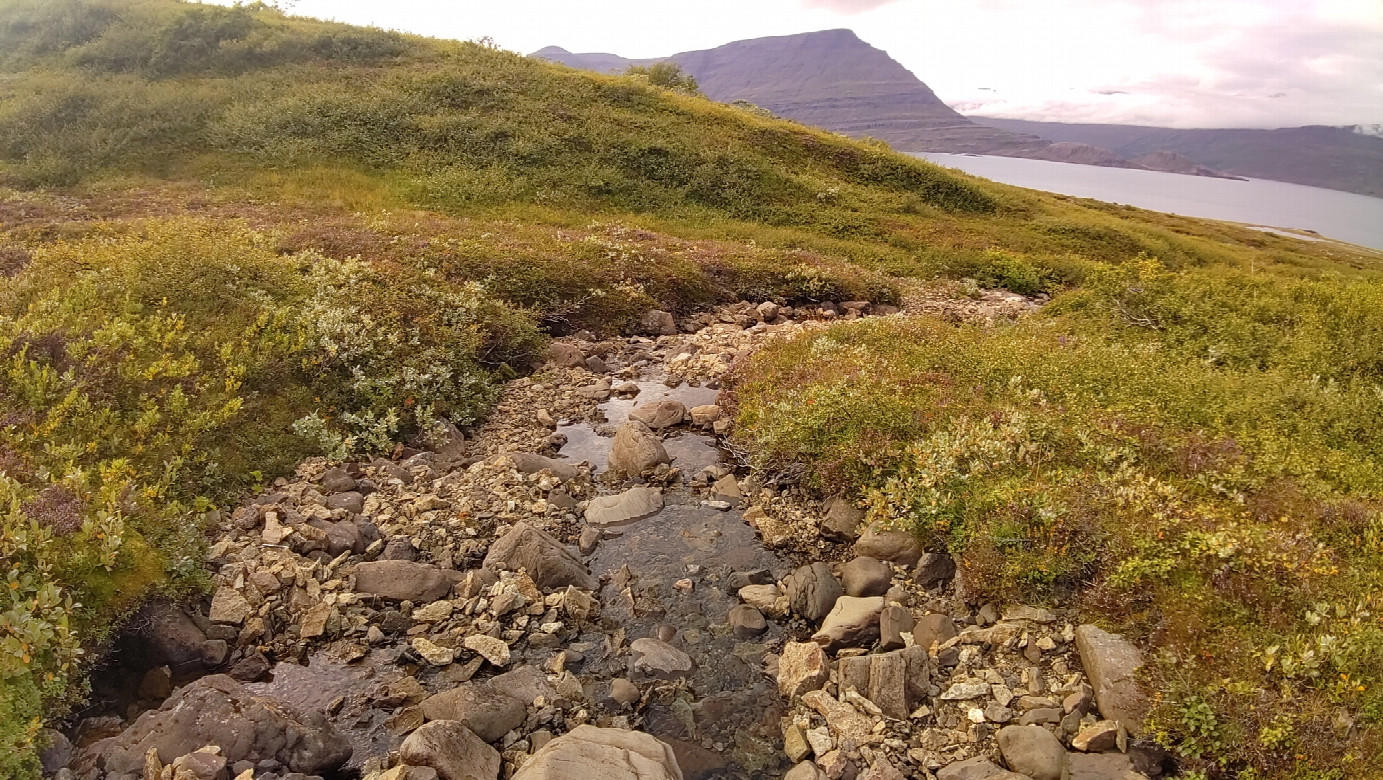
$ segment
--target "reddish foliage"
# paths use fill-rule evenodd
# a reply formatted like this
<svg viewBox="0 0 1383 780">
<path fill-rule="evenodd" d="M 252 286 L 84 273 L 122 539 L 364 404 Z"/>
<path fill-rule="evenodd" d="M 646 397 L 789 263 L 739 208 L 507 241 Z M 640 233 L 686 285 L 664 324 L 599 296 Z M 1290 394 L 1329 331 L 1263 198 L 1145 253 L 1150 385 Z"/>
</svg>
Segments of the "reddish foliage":
<svg viewBox="0 0 1383 780">
<path fill-rule="evenodd" d="M 51 485 L 34 498 L 21 504 L 21 512 L 40 523 L 47 526 L 60 536 L 76 532 L 82 527 L 82 517 L 86 507 L 83 501 L 69 489 L 60 485 Z"/>
</svg>

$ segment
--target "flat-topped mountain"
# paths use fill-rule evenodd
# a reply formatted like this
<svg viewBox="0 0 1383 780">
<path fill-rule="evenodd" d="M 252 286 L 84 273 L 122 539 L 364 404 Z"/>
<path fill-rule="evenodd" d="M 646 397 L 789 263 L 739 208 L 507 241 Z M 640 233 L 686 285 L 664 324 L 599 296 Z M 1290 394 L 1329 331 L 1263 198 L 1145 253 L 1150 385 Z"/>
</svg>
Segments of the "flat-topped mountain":
<svg viewBox="0 0 1383 780">
<path fill-rule="evenodd" d="M 903 151 L 986 154 L 1043 159 L 1105 166 L 1162 170 L 1154 159 L 1140 165 L 1106 149 L 1083 143 L 1055 143 L 1050 139 L 973 122 L 950 108 L 921 80 L 882 50 L 869 45 L 850 30 L 840 29 L 738 41 L 711 49 L 679 53 L 666 58 L 630 59 L 607 53 L 573 53 L 559 47 L 546 47 L 531 56 L 586 70 L 614 73 L 664 60 L 675 62 L 694 77 L 707 97 L 723 102 L 746 101 L 785 117 L 850 136 L 878 138 Z M 1192 165 L 1198 175 L 1217 175 L 1212 170 Z M 1193 172 L 1179 168 L 1172 172 Z"/>
</svg>

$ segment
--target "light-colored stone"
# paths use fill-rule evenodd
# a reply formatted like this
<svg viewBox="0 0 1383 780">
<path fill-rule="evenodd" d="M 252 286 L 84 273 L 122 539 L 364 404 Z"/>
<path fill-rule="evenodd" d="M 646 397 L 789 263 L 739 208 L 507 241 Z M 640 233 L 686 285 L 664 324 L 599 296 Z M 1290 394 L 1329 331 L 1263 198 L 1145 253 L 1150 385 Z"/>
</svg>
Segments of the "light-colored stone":
<svg viewBox="0 0 1383 780">
<path fill-rule="evenodd" d="M 213 597 L 210 609 L 209 616 L 212 622 L 237 625 L 242 624 L 252 612 L 251 606 L 242 594 L 233 588 L 223 586 L 218 588 Z"/>
<path fill-rule="evenodd" d="M 1001 768 L 994 764 L 987 758 L 981 756 L 950 764 L 936 772 L 936 780 L 1032 780 L 1024 776 Z"/>
<path fill-rule="evenodd" d="M 355 591 L 392 600 L 424 603 L 439 600 L 451 590 L 452 580 L 435 566 L 403 560 L 362 562 L 355 567 Z"/>
<path fill-rule="evenodd" d="M 693 407 L 688 410 L 688 415 L 692 424 L 701 427 L 708 427 L 721 419 L 723 412 L 719 406 L 711 404 Z"/>
<path fill-rule="evenodd" d="M 653 430 L 657 431 L 680 424 L 687 418 L 687 408 L 682 402 L 670 399 L 664 399 L 640 405 L 629 412 L 629 419 L 638 421 L 643 423 Z"/>
<path fill-rule="evenodd" d="M 628 477 L 637 477 L 660 463 L 670 463 L 671 459 L 662 443 L 645 424 L 636 420 L 631 420 L 620 427 L 616 432 L 608 459 L 608 468 L 611 472 Z"/>
<path fill-rule="evenodd" d="M 813 622 L 821 620 L 831 612 L 837 601 L 843 594 L 842 586 L 827 564 L 822 561 L 797 568 L 785 581 L 785 585 L 791 609 L 798 614 Z"/>
<path fill-rule="evenodd" d="M 1121 726 L 1117 721 L 1104 720 L 1081 729 L 1071 741 L 1072 748 L 1082 752 L 1098 753 L 1113 750 L 1119 745 L 1121 733 Z"/>
<path fill-rule="evenodd" d="M 1067 753 L 1055 736 L 1043 727 L 1032 725 L 1006 726 L 999 731 L 997 739 L 1000 750 L 1005 762 L 1011 770 L 1037 780 L 1063 780 L 1067 762 Z"/>
<path fill-rule="evenodd" d="M 858 741 L 864 739 L 872 730 L 874 721 L 848 704 L 838 701 L 823 691 L 818 690 L 809 692 L 802 696 L 802 701 L 822 716 L 833 733 L 839 737 L 846 737 Z"/>
<path fill-rule="evenodd" d="M 615 495 L 599 497 L 590 501 L 585 512 L 585 520 L 591 526 L 602 528 L 629 523 L 656 514 L 664 508 L 664 500 L 661 491 L 647 487 L 639 486 Z"/>
<path fill-rule="evenodd" d="M 524 569 L 541 590 L 548 591 L 561 587 L 573 586 L 589 592 L 598 589 L 599 581 L 589 572 L 576 555 L 549 534 L 525 521 L 520 521 L 507 533 L 491 545 L 484 561 L 484 568 L 492 571 Z"/>
<path fill-rule="evenodd" d="M 425 637 L 413 637 L 411 646 L 425 661 L 434 666 L 445 666 L 451 664 L 454 659 L 454 650 L 450 648 L 439 646 Z"/>
<path fill-rule="evenodd" d="M 508 645 L 503 641 L 497 638 L 481 634 L 470 634 L 463 641 L 464 647 L 477 653 L 494 666 L 503 667 L 510 663 L 511 654 Z"/>
<path fill-rule="evenodd" d="M 457 687 L 431 695 L 420 703 L 422 714 L 429 720 L 456 721 L 465 725 L 484 741 L 493 742 L 503 737 L 505 733 L 522 725 L 526 715 L 525 703 L 509 693 L 490 684 L 464 683 Z"/>
<path fill-rule="evenodd" d="M 835 605 L 825 619 L 820 630 L 811 639 L 829 650 L 835 650 L 844 647 L 861 647 L 872 643 L 879 635 L 879 620 L 884 604 L 883 596 L 858 598 L 843 596 L 836 600 Z"/>
<path fill-rule="evenodd" d="M 1094 690 L 1100 713 L 1105 719 L 1120 721 L 1131 734 L 1138 734 L 1147 710 L 1147 700 L 1136 679 L 1136 672 L 1144 663 L 1142 653 L 1132 644 L 1119 635 L 1107 632 L 1093 625 L 1085 624 L 1075 630 L 1075 640 L 1083 668 Z"/>
<path fill-rule="evenodd" d="M 1073 753 L 1068 755 L 1068 775 L 1066 780 L 1146 780 L 1146 775 L 1138 772 L 1129 756 L 1121 753 L 1087 754 Z"/>
<path fill-rule="evenodd" d="M 651 638 L 642 638 L 632 642 L 630 648 L 635 655 L 634 670 L 651 676 L 668 679 L 689 675 L 694 667 L 692 660 L 686 653 L 660 640 Z"/>
<path fill-rule="evenodd" d="M 683 780 L 683 775 L 670 746 L 645 733 L 582 724 L 567 734 L 553 740 L 528 759 L 514 776 L 512 780 Z"/>
<path fill-rule="evenodd" d="M 840 579 L 845 595 L 855 597 L 882 596 L 887 592 L 891 584 L 893 572 L 888 564 L 868 556 L 859 556 L 849 561 L 842 567 Z"/>
<path fill-rule="evenodd" d="M 778 686 L 780 694 L 786 699 L 791 700 L 808 692 L 819 689 L 828 682 L 830 671 L 830 660 L 820 645 L 813 642 L 802 643 L 787 642 L 780 655 L 778 665 Z"/>
<path fill-rule="evenodd" d="M 447 600 L 440 600 L 415 609 L 412 614 L 412 619 L 416 622 L 429 624 L 444 621 L 451 617 L 454 610 L 454 604 Z"/>
<path fill-rule="evenodd" d="M 917 539 L 908 532 L 870 527 L 866 529 L 852 547 L 855 556 L 867 556 L 905 566 L 912 566 L 918 562 L 923 551 Z"/>
<path fill-rule="evenodd" d="M 434 768 L 442 780 L 497 780 L 502 764 L 500 754 L 459 721 L 438 720 L 427 723 L 412 732 L 400 745 L 399 756 L 409 764 Z"/>
</svg>

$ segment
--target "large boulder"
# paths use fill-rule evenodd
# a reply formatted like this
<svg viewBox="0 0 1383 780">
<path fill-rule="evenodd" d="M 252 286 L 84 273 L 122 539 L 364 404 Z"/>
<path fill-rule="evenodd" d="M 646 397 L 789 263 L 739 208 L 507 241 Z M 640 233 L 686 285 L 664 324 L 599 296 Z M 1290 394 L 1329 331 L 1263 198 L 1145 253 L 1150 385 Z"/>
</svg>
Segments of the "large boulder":
<svg viewBox="0 0 1383 780">
<path fill-rule="evenodd" d="M 589 525 L 602 528 L 632 522 L 660 512 L 665 505 L 661 492 L 655 489 L 639 486 L 615 495 L 598 497 L 589 502 L 584 514 L 585 520 Z"/>
<path fill-rule="evenodd" d="M 821 646 L 815 643 L 800 643 L 791 641 L 786 643 L 779 658 L 777 680 L 780 694 L 789 701 L 810 691 L 822 688 L 830 678 L 830 661 Z"/>
<path fill-rule="evenodd" d="M 559 587 L 572 586 L 586 590 L 596 590 L 600 583 L 586 568 L 577 556 L 546 532 L 522 521 L 492 544 L 483 564 L 484 568 L 494 571 L 524 569 L 537 585 L 546 592 Z"/>
<path fill-rule="evenodd" d="M 1122 723 L 1129 732 L 1135 734 L 1141 729 L 1147 709 L 1147 699 L 1140 688 L 1135 675 L 1144 662 L 1141 652 L 1132 644 L 1119 635 L 1110 633 L 1090 624 L 1083 624 L 1075 630 L 1075 639 L 1082 665 L 1093 688 L 1099 709 L 1104 718 Z"/>
<path fill-rule="evenodd" d="M 683 780 L 683 775 L 671 747 L 646 733 L 587 725 L 581 725 L 567 734 L 553 740 L 533 755 L 514 776 L 512 780 Z"/>
<path fill-rule="evenodd" d="M 526 707 L 524 702 L 488 684 L 467 683 L 435 694 L 423 700 L 421 704 L 422 714 L 429 720 L 457 721 L 463 724 L 486 742 L 494 742 L 523 723 L 526 716 Z"/>
<path fill-rule="evenodd" d="M 937 771 L 936 776 L 937 780 L 1031 780 L 1025 776 L 1001 768 L 992 763 L 989 759 L 984 756 L 980 756 L 951 764 Z"/>
<path fill-rule="evenodd" d="M 856 556 L 866 556 L 905 566 L 914 566 L 924 554 L 920 542 L 911 534 L 904 531 L 883 529 L 871 527 L 866 529 L 853 546 L 853 551 Z"/>
<path fill-rule="evenodd" d="M 684 421 L 687 417 L 687 408 L 682 402 L 671 399 L 664 399 L 641 405 L 630 411 L 628 417 L 632 420 L 636 420 L 645 424 L 652 430 L 659 430 L 677 425 Z"/>
<path fill-rule="evenodd" d="M 829 565 L 823 562 L 817 562 L 797 568 L 786 580 L 785 584 L 791 609 L 798 614 L 813 622 L 821 620 L 829 613 L 843 593 L 842 585 L 832 572 Z"/>
<path fill-rule="evenodd" d="M 360 563 L 355 568 L 355 591 L 392 600 L 424 603 L 439 600 L 450 592 L 453 580 L 440 569 L 431 565 L 403 560 L 384 560 Z"/>
<path fill-rule="evenodd" d="M 654 336 L 665 335 L 675 335 L 677 331 L 673 315 L 668 312 L 654 309 L 646 312 L 642 316 L 640 322 L 641 329 L 645 334 Z"/>
<path fill-rule="evenodd" d="M 1119 752 L 1110 752 L 1095 754 L 1085 754 L 1073 753 L 1068 755 L 1068 767 L 1069 773 L 1066 780 L 1146 780 L 1147 776 L 1137 770 L 1130 756 Z"/>
<path fill-rule="evenodd" d="M 943 585 L 954 577 L 956 572 L 956 565 L 954 560 L 950 555 L 942 553 L 925 553 L 920 558 L 912 574 L 913 581 L 925 587 L 935 587 Z"/>
<path fill-rule="evenodd" d="M 1000 730 L 997 738 L 1001 754 L 1010 769 L 1035 780 L 1063 780 L 1067 769 L 1067 754 L 1065 749 L 1053 734 L 1043 727 L 1034 725 L 1007 726 Z"/>
<path fill-rule="evenodd" d="M 828 540 L 840 542 L 854 542 L 859 536 L 859 528 L 865 517 L 865 512 L 843 497 L 836 496 L 829 499 L 825 505 L 825 516 L 821 524 L 821 532 Z"/>
<path fill-rule="evenodd" d="M 274 760 L 291 771 L 312 775 L 326 774 L 344 765 L 352 755 L 351 743 L 316 712 L 297 714 L 271 697 L 252 695 L 242 684 L 225 675 L 214 675 L 202 678 L 178 690 L 157 710 L 146 712 L 121 734 L 96 742 L 84 750 L 84 758 L 113 776 L 142 774 L 146 755 L 153 748 L 163 764 L 208 745 L 218 745 L 228 763 Z"/>
<path fill-rule="evenodd" d="M 500 754 L 460 722 L 441 720 L 427 723 L 413 731 L 403 742 L 399 749 L 400 757 L 409 765 L 430 767 L 436 771 L 440 780 L 497 780 L 502 762 Z"/>
<path fill-rule="evenodd" d="M 830 651 L 845 647 L 866 647 L 879 637 L 879 619 L 884 606 L 884 598 L 878 596 L 860 598 L 844 596 L 838 599 L 817 633 L 810 638 Z"/>
<path fill-rule="evenodd" d="M 841 580 L 845 595 L 856 597 L 883 596 L 891 587 L 893 571 L 889 565 L 872 557 L 859 556 L 846 563 L 841 569 Z"/>
<path fill-rule="evenodd" d="M 167 601 L 157 600 L 145 605 L 128 624 L 137 627 L 120 639 L 124 657 L 139 659 L 147 667 L 169 666 L 174 672 L 193 673 L 220 665 L 228 652 L 224 640 L 210 640 L 194 620 L 183 610 Z"/>
<path fill-rule="evenodd" d="M 662 443 L 647 425 L 636 420 L 631 420 L 620 427 L 616 432 L 606 466 L 610 471 L 630 478 L 637 477 L 660 463 L 671 463 L 671 459 Z"/>
<path fill-rule="evenodd" d="M 954 621 L 949 615 L 937 613 L 931 613 L 916 619 L 913 631 L 914 645 L 929 650 L 933 644 L 941 644 L 958 635 Z"/>
</svg>

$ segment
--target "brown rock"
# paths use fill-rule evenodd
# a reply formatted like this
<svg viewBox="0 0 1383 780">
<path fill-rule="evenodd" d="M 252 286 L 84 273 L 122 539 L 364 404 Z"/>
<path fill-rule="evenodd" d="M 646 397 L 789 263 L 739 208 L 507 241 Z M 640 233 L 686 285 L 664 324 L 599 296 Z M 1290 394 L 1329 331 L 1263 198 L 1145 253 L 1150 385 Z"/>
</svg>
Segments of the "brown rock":
<svg viewBox="0 0 1383 780">
<path fill-rule="evenodd" d="M 788 642 L 784 647 L 778 662 L 778 687 L 781 695 L 786 699 L 791 700 L 808 692 L 820 689 L 829 680 L 830 662 L 821 646 L 815 643 Z"/>
<path fill-rule="evenodd" d="M 670 463 L 671 459 L 663 445 L 646 425 L 636 420 L 631 420 L 620 427 L 616 433 L 608 460 L 608 468 L 611 472 L 631 478 L 637 477 L 660 463 Z"/>
<path fill-rule="evenodd" d="M 856 556 L 867 556 L 905 566 L 912 566 L 917 563 L 923 553 L 920 543 L 913 535 L 904 531 L 879 529 L 872 527 L 866 529 L 856 542 L 852 550 Z"/>
<path fill-rule="evenodd" d="M 399 749 L 400 757 L 408 764 L 431 767 L 436 770 L 441 780 L 494 780 L 498 778 L 502 763 L 500 754 L 460 722 L 440 720 L 427 723 L 415 730 L 404 740 Z"/>
<path fill-rule="evenodd" d="M 355 591 L 398 601 L 431 602 L 441 599 L 451 590 L 452 580 L 435 566 L 403 560 L 362 562 L 355 567 Z"/>
<path fill-rule="evenodd" d="M 1103 718 L 1121 722 L 1130 733 L 1136 734 L 1141 728 L 1147 709 L 1147 701 L 1134 675 L 1144 662 L 1141 653 L 1135 646 L 1118 635 L 1104 631 L 1093 625 L 1085 624 L 1076 629 L 1076 644 L 1083 667 L 1095 692 L 1095 697 Z"/>
</svg>

